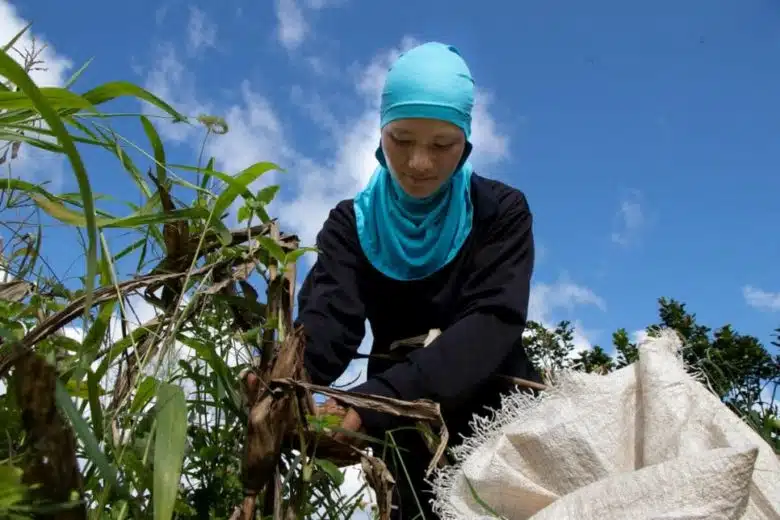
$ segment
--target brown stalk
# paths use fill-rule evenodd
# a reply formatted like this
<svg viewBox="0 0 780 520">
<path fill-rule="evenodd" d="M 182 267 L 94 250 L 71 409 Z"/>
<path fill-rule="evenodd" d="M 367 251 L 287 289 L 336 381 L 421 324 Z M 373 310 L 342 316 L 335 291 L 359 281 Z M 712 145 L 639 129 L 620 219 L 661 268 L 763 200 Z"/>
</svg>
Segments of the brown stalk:
<svg viewBox="0 0 780 520">
<path fill-rule="evenodd" d="M 381 459 L 371 456 L 365 454 L 361 454 L 361 468 L 369 485 L 375 492 L 377 500 L 379 520 L 389 520 L 392 506 L 392 495 L 395 484 L 395 480 L 385 464 Z"/>
<path fill-rule="evenodd" d="M 266 373 L 258 374 L 260 382 L 257 395 L 250 399 L 250 410 L 248 422 L 244 458 L 242 466 L 242 477 L 246 496 L 241 518 L 247 520 L 254 517 L 254 504 L 257 496 L 266 490 L 266 497 L 276 495 L 274 491 L 268 492 L 281 458 L 282 446 L 286 433 L 294 428 L 295 420 L 296 394 L 289 392 L 275 392 L 264 382 L 282 377 L 302 377 L 303 349 L 305 345 L 302 328 L 292 332 L 283 343 L 278 356 L 272 362 Z M 276 510 L 275 504 L 279 500 L 269 500 L 266 504 L 270 509 L 269 513 Z M 251 503 L 251 508 L 246 508 Z"/>
<path fill-rule="evenodd" d="M 36 519 L 80 520 L 88 518 L 85 505 L 82 501 L 74 506 L 63 505 L 71 501 L 71 492 L 77 492 L 80 501 L 83 493 L 82 481 L 76 457 L 76 441 L 69 423 L 61 415 L 56 403 L 57 371 L 38 354 L 28 351 L 17 360 L 14 367 L 13 380 L 18 406 L 21 413 L 22 425 L 26 433 L 26 444 L 23 479 L 26 484 L 39 486 L 29 494 L 34 501 L 41 501 L 53 506 L 60 506 L 57 511 L 35 514 Z"/>
</svg>

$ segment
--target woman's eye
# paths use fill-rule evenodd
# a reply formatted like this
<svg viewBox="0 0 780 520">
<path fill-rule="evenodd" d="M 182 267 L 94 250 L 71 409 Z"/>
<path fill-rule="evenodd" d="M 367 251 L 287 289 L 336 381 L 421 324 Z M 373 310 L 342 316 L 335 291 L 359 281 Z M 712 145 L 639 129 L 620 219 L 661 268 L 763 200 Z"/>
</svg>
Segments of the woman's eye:
<svg viewBox="0 0 780 520">
<path fill-rule="evenodd" d="M 396 138 L 398 137 L 391 136 L 393 141 L 397 144 L 401 146 L 405 146 L 411 144 L 412 142 L 413 141 Z"/>
<path fill-rule="evenodd" d="M 435 143 L 434 146 L 437 150 L 446 150 L 451 148 L 455 145 L 451 143 L 445 144 Z"/>
</svg>

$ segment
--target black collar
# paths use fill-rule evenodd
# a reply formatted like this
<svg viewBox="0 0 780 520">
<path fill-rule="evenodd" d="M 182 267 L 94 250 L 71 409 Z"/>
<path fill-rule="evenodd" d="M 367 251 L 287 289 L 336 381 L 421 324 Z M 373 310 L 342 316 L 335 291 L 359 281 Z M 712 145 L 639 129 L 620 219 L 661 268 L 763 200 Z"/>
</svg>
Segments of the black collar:
<svg viewBox="0 0 780 520">
<path fill-rule="evenodd" d="M 489 180 L 475 173 L 472 173 L 471 180 L 472 202 L 474 206 L 474 219 L 478 222 L 483 222 L 493 220 L 498 212 L 499 208 L 499 203 L 496 197 Z"/>
</svg>

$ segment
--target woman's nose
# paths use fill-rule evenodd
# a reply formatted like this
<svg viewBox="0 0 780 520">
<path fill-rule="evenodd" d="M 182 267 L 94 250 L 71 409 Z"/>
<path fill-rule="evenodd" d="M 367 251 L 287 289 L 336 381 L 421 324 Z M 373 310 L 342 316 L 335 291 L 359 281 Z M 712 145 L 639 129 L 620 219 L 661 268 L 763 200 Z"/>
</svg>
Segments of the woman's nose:
<svg viewBox="0 0 780 520">
<path fill-rule="evenodd" d="M 421 147 L 416 147 L 411 152 L 409 163 L 409 167 L 411 170 L 423 173 L 430 171 L 433 167 L 433 160 L 428 151 Z"/>
</svg>

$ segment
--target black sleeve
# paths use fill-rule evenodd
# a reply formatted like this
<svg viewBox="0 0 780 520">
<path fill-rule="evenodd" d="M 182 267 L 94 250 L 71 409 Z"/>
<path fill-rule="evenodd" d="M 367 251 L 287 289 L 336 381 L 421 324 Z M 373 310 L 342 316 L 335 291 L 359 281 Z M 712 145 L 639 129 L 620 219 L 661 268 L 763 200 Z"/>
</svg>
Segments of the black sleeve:
<svg viewBox="0 0 780 520">
<path fill-rule="evenodd" d="M 500 200 L 499 214 L 484 239 L 476 236 L 479 245 L 474 257 L 473 270 L 466 279 L 457 308 L 455 321 L 428 347 L 416 350 L 403 361 L 352 390 L 409 400 L 425 398 L 441 403 L 446 403 L 470 391 L 495 373 L 512 348 L 521 348 L 521 340 L 526 321 L 534 259 L 534 246 L 532 228 L 532 217 L 526 200 L 520 191 L 511 190 Z M 388 426 L 391 416 L 360 410 L 365 427 L 381 429 Z"/>
<path fill-rule="evenodd" d="M 355 230 L 354 217 L 348 202 L 342 202 L 332 210 L 317 238 L 316 245 L 319 250 L 317 260 L 305 279 L 299 294 L 298 305 L 299 310 L 297 324 L 303 324 L 306 341 L 304 364 L 313 383 L 321 385 L 330 385 L 342 374 L 354 356 L 365 334 L 365 311 L 359 292 L 358 281 L 361 250 Z"/>
</svg>

